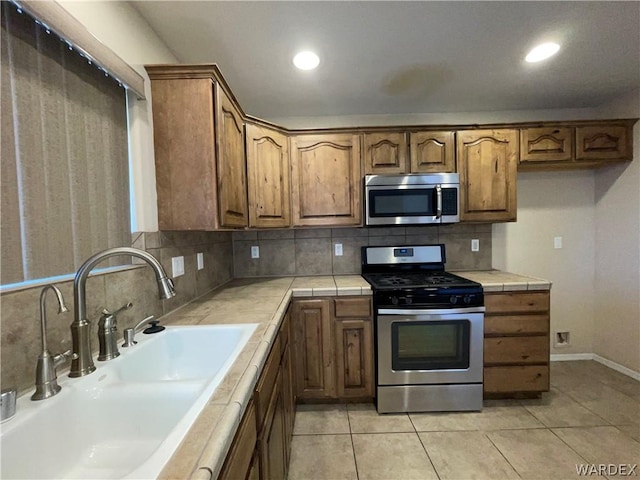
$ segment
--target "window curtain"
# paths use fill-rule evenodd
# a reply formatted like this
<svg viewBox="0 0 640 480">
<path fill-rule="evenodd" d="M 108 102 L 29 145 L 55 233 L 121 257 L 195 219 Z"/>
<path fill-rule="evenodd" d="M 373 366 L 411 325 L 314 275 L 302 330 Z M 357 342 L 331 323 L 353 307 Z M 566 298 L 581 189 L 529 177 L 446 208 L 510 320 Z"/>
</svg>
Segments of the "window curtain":
<svg viewBox="0 0 640 480">
<path fill-rule="evenodd" d="M 0 269 L 2 285 L 72 273 L 91 255 L 106 248 L 131 244 L 126 99 L 124 88 L 69 47 L 67 43 L 7 2 L 2 2 L 1 55 L 1 206 L 1 258 Z"/>
</svg>

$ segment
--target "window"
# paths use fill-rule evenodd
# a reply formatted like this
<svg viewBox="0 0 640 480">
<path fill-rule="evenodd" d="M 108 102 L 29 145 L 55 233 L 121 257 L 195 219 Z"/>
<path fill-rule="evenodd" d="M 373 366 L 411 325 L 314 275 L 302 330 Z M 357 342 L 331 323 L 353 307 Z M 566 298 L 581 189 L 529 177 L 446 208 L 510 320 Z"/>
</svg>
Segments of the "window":
<svg viewBox="0 0 640 480">
<path fill-rule="evenodd" d="M 87 257 L 103 249 L 131 244 L 126 95 L 125 88 L 47 28 L 8 2 L 2 2 L 1 59 L 1 224 L 1 285 L 73 273 Z"/>
</svg>

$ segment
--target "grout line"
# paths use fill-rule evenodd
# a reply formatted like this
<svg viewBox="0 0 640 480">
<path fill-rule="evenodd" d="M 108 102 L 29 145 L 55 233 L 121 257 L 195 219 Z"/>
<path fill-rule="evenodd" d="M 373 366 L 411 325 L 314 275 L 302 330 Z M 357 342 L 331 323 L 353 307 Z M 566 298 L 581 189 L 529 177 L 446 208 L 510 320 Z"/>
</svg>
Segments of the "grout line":
<svg viewBox="0 0 640 480">
<path fill-rule="evenodd" d="M 415 435 L 416 434 L 421 445 L 438 479 L 438 480 L 442 480 L 439 473 L 436 468 L 436 467 L 429 454 L 425 444 L 424 443 L 418 432 L 416 431 Z"/>
<path fill-rule="evenodd" d="M 550 432 L 564 444 L 577 455 L 585 461 L 585 463 L 592 463 L 582 455 L 569 444 L 565 441 L 559 436 L 551 429 L 549 429 Z M 572 427 L 575 428 L 577 427 Z"/>
<path fill-rule="evenodd" d="M 489 436 L 487 432 L 483 432 L 484 435 L 488 440 L 504 459 L 507 463 L 513 470 L 519 478 L 522 478 L 520 474 L 515 467 L 508 459 L 495 443 L 492 440 Z"/>
<path fill-rule="evenodd" d="M 348 404 L 345 404 L 345 408 L 347 416 L 347 420 L 349 427 L 349 431 L 351 443 L 355 469 L 356 471 L 356 479 L 359 480 L 359 472 L 357 459 L 355 451 L 355 446 L 353 440 L 353 433 L 350 420 Z"/>
</svg>

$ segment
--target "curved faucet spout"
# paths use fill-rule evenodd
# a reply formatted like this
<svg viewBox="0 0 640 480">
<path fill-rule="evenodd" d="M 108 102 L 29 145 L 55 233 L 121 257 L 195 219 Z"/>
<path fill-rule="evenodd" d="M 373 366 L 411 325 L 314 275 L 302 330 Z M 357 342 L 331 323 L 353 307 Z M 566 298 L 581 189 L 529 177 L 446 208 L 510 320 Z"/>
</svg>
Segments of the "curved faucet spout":
<svg viewBox="0 0 640 480">
<path fill-rule="evenodd" d="M 158 260 L 152 255 L 143 250 L 127 247 L 115 247 L 98 253 L 87 259 L 77 271 L 74 282 L 74 299 L 75 311 L 74 320 L 71 327 L 73 346 L 73 353 L 70 377 L 79 377 L 93 372 L 95 368 L 91 354 L 89 331 L 89 323 L 86 312 L 86 282 L 90 272 L 100 262 L 108 258 L 116 256 L 127 255 L 139 258 L 147 262 L 154 271 L 161 299 L 168 299 L 176 295 L 173 284 Z"/>
</svg>

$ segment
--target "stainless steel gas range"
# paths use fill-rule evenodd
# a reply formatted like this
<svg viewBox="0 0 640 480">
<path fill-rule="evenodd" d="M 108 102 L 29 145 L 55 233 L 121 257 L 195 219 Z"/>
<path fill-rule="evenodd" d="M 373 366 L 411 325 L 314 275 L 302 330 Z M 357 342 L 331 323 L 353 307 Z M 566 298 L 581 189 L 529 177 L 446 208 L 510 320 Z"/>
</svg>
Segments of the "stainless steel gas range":
<svg viewBox="0 0 640 480">
<path fill-rule="evenodd" d="M 402 412 L 451 411 L 481 410 L 483 391 L 483 343 L 484 299 L 482 285 L 444 271 L 446 258 L 444 244 L 428 245 L 377 247 L 362 247 L 362 275 L 372 286 L 375 315 L 376 371 L 376 397 L 377 409 L 379 413 Z"/>
</svg>

